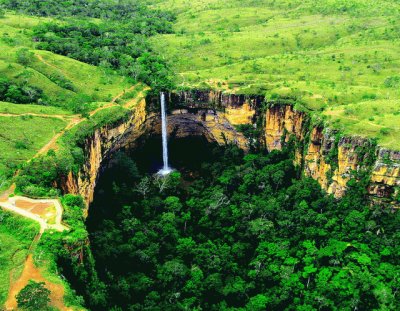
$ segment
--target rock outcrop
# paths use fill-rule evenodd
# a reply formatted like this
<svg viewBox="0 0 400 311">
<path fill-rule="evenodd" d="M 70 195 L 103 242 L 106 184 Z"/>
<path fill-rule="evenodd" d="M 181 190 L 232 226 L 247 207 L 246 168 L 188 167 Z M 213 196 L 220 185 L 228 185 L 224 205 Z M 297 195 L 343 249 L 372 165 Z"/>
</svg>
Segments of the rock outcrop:
<svg viewBox="0 0 400 311">
<path fill-rule="evenodd" d="M 211 110 L 197 110 L 191 113 L 184 109 L 173 110 L 168 116 L 168 133 L 171 138 L 183 138 L 193 136 L 203 136 L 210 142 L 216 142 L 221 145 L 228 143 L 232 143 L 237 145 L 244 150 L 248 150 L 248 142 L 242 133 L 238 132 L 226 116 L 226 114 Z M 152 115 L 146 122 L 145 126 L 147 134 L 161 134 L 161 125 L 159 115 Z"/>
<path fill-rule="evenodd" d="M 369 193 L 379 198 L 395 197 L 395 196 L 399 195 L 400 187 L 400 151 L 391 151 L 383 148 L 378 151 L 378 156 L 373 168 L 369 189 Z"/>
<path fill-rule="evenodd" d="M 327 129 L 322 126 L 311 126 L 305 121 L 309 118 L 304 112 L 295 110 L 292 106 L 285 105 L 267 107 L 266 116 L 265 135 L 266 145 L 268 150 L 282 149 L 282 144 L 288 141 L 291 136 L 295 137 L 299 147 L 296 150 L 296 162 L 302 163 L 305 175 L 316 179 L 327 192 L 339 198 L 345 193 L 347 183 L 354 172 L 371 171 L 371 182 L 368 189 L 371 195 L 391 201 L 397 194 L 400 183 L 400 152 L 389 151 L 373 144 L 369 139 L 354 136 L 342 137 L 337 132 Z"/>
<path fill-rule="evenodd" d="M 281 150 L 284 144 L 295 143 L 295 162 L 303 168 L 305 175 L 316 179 L 327 192 L 339 197 L 344 195 L 347 183 L 354 173 L 364 171 L 372 176 L 369 189 L 371 196 L 383 198 L 390 202 L 398 193 L 400 186 L 400 152 L 390 151 L 375 145 L 369 140 L 364 138 L 355 136 L 343 137 L 338 133 L 320 125 L 310 125 L 310 116 L 305 112 L 296 110 L 291 104 L 269 104 L 266 109 L 261 109 L 265 99 L 260 96 L 226 94 L 216 91 L 188 91 L 175 94 L 170 94 L 169 98 L 172 105 L 189 109 L 210 108 L 220 111 L 224 118 L 233 125 L 246 124 L 255 125 L 260 118 L 264 118 L 264 140 L 266 148 L 270 151 L 275 150 Z"/>
</svg>

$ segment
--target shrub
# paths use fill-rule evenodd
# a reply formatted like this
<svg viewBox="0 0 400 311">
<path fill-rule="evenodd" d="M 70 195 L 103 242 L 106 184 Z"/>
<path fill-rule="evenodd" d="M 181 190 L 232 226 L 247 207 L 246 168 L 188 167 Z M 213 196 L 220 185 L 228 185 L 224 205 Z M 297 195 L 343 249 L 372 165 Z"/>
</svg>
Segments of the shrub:
<svg viewBox="0 0 400 311">
<path fill-rule="evenodd" d="M 384 86 L 388 88 L 393 88 L 400 87 L 400 76 L 390 76 L 392 77 L 387 77 L 384 82 Z"/>
<path fill-rule="evenodd" d="M 391 133 L 389 132 L 392 131 L 388 128 L 385 127 L 380 129 L 380 134 L 385 135 L 385 136 Z"/>
<path fill-rule="evenodd" d="M 211 40 L 209 38 L 205 38 L 205 39 L 200 40 L 200 45 L 204 45 L 211 44 Z"/>
<path fill-rule="evenodd" d="M 365 93 L 364 95 L 363 93 L 362 99 L 368 100 L 372 100 L 377 98 L 377 95 L 373 93 Z"/>
<path fill-rule="evenodd" d="M 30 142 L 28 140 L 24 139 L 25 140 L 19 140 L 15 142 L 15 148 L 18 149 L 25 149 L 25 150 L 29 149 Z"/>
<path fill-rule="evenodd" d="M 16 53 L 17 58 L 17 62 L 22 65 L 25 66 L 29 65 L 32 62 L 34 55 L 35 54 L 28 49 L 26 48 L 20 48 Z"/>
</svg>

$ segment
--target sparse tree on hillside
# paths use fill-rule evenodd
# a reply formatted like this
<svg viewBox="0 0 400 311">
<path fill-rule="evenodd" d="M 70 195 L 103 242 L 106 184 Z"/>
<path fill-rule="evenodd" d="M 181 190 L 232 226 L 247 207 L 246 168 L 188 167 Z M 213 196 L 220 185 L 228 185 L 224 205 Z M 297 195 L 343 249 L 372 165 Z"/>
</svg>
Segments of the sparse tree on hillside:
<svg viewBox="0 0 400 311">
<path fill-rule="evenodd" d="M 23 49 L 20 49 L 16 52 L 17 60 L 18 63 L 24 66 L 26 66 L 30 64 L 32 62 L 34 54 L 26 48 L 21 48 Z"/>
</svg>

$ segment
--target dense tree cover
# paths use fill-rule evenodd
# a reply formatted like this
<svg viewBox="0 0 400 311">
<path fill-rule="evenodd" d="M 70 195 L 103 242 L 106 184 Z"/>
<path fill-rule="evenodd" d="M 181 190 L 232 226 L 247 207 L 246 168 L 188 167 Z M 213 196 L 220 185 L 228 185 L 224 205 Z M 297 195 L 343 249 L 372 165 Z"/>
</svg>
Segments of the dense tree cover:
<svg viewBox="0 0 400 311">
<path fill-rule="evenodd" d="M 5 8 L 17 11 L 26 14 L 38 16 L 71 16 L 97 18 L 115 20 L 128 19 L 133 21 L 139 25 L 164 22 L 162 19 L 173 20 L 174 16 L 169 11 L 150 10 L 145 7 L 142 1 L 132 0 L 72 0 L 68 1 L 46 0 L 32 0 L 28 1 L 22 0 L 0 0 L 0 4 Z"/>
<path fill-rule="evenodd" d="M 351 310 L 396 310 L 400 305 L 398 291 L 400 287 L 398 256 L 400 252 L 398 225 L 400 220 L 399 212 L 376 205 L 371 206 L 366 197 L 365 184 L 351 180 L 347 195 L 339 201 L 324 193 L 316 181 L 306 178 L 299 179 L 291 158 L 284 152 L 243 155 L 238 149 L 229 147 L 225 149 L 216 148 L 213 152 L 215 163 L 203 163 L 195 181 L 188 182 L 176 172 L 165 179 L 153 176 L 141 175 L 132 160 L 120 154 L 115 164 L 101 178 L 89 217 L 90 240 L 97 271 L 102 282 L 97 282 L 91 295 L 86 282 L 74 279 L 77 290 L 84 295 L 90 309 L 157 310 Z M 88 273 L 93 276 L 93 266 Z"/>
<path fill-rule="evenodd" d="M 17 84 L 4 77 L 0 77 L 0 101 L 5 101 L 14 103 L 19 104 L 28 104 L 32 103 L 41 104 L 46 104 L 46 99 L 44 95 L 42 90 L 36 87 L 32 86 L 25 82 Z"/>
<path fill-rule="evenodd" d="M 44 282 L 37 282 L 30 280 L 28 284 L 17 294 L 16 299 L 17 297 L 18 307 L 22 310 L 34 311 L 39 310 L 49 310 L 48 304 L 50 301 L 49 294 L 50 296 L 50 290 L 47 289 Z"/>
<path fill-rule="evenodd" d="M 59 179 L 67 175 L 69 171 L 73 169 L 74 165 L 74 159 L 70 154 L 65 152 L 57 154 L 51 149 L 46 155 L 33 159 L 22 168 L 15 180 L 17 187 L 17 191 L 32 197 L 41 197 L 56 196 L 59 192 L 53 187 L 61 180 Z M 81 150 L 74 151 L 75 152 L 81 156 Z"/>
</svg>

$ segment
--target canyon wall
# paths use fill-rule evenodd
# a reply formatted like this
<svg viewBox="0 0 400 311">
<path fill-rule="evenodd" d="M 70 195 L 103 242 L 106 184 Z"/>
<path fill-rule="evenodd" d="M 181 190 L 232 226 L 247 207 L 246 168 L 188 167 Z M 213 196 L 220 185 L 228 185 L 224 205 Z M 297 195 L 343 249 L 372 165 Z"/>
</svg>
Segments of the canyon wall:
<svg viewBox="0 0 400 311">
<path fill-rule="evenodd" d="M 60 186 L 63 192 L 72 194 L 81 195 L 85 200 L 87 207 L 93 200 L 94 191 L 98 177 L 102 169 L 103 161 L 108 158 L 116 151 L 127 146 L 143 133 L 142 125 L 144 124 L 147 118 L 146 106 L 146 102 L 143 98 L 131 112 L 129 119 L 126 121 L 122 120 L 117 124 L 111 125 L 107 125 L 95 130 L 93 134 L 85 139 L 84 148 L 85 162 L 77 175 L 70 172 L 68 176 L 62 181 Z"/>
<path fill-rule="evenodd" d="M 393 204 L 399 204 L 393 199 L 399 194 L 400 182 L 400 152 L 387 150 L 375 145 L 369 139 L 355 136 L 342 137 L 339 133 L 319 125 L 312 125 L 309 115 L 302 111 L 297 111 L 292 105 L 265 103 L 264 98 L 260 96 L 224 94 L 217 91 L 188 91 L 169 95 L 170 101 L 175 106 L 197 109 L 207 107 L 219 110 L 226 120 L 233 125 L 246 124 L 251 124 L 255 127 L 260 124 L 259 120 L 263 118 L 263 134 L 262 140 L 268 151 L 281 150 L 285 144 L 294 144 L 295 152 L 295 163 L 302 167 L 305 175 L 313 178 L 319 182 L 323 189 L 339 198 L 345 193 L 347 182 L 358 173 L 363 173 L 371 178 L 368 190 L 370 195 L 376 198 L 381 198 Z"/>
<path fill-rule="evenodd" d="M 336 197 L 341 197 L 345 192 L 347 183 L 351 177 L 363 172 L 371 178 L 368 190 L 371 196 L 385 199 L 389 202 L 396 204 L 393 200 L 398 193 L 400 185 L 400 152 L 387 150 L 376 145 L 368 139 L 356 136 L 342 136 L 338 133 L 323 127 L 310 125 L 304 112 L 297 111 L 290 105 L 277 105 L 268 107 L 266 114 L 265 136 L 268 150 L 281 149 L 283 142 L 287 142 L 292 134 L 303 148 L 296 149 L 296 155 L 297 162 L 301 162 L 305 175 L 316 179 L 325 190 Z"/>
<path fill-rule="evenodd" d="M 242 133 L 236 129 L 238 125 L 249 124 L 261 132 L 261 144 L 270 151 L 280 150 L 286 145 L 292 145 L 295 151 L 295 161 L 302 169 L 305 175 L 313 178 L 319 182 L 323 189 L 340 198 L 346 191 L 346 184 L 355 172 L 363 172 L 371 177 L 368 190 L 372 197 L 382 199 L 393 204 L 397 204 L 394 199 L 398 194 L 400 186 L 400 152 L 387 150 L 375 145 L 367 139 L 355 136 L 345 137 L 320 125 L 312 125 L 307 113 L 295 110 L 293 106 L 285 104 L 266 104 L 263 97 L 257 96 L 225 94 L 215 91 L 189 91 L 167 94 L 169 108 L 168 125 L 169 135 L 179 137 L 202 135 L 210 141 L 214 141 L 220 144 L 234 143 L 244 150 L 248 150 L 250 144 Z M 161 130 L 158 108 L 158 97 L 146 97 L 132 112 L 129 120 L 113 126 L 105 126 L 95 131 L 93 135 L 85 140 L 84 153 L 87 160 L 77 175 L 70 173 L 61 186 L 64 192 L 82 195 L 88 204 L 92 201 L 94 190 L 104 159 L 108 158 L 116 151 L 121 148 L 134 146 L 136 139 L 142 135 L 160 134 Z"/>
<path fill-rule="evenodd" d="M 61 180 L 60 187 L 64 193 L 79 194 L 84 198 L 88 207 L 93 200 L 94 190 L 96 186 L 99 175 L 103 168 L 105 160 L 110 159 L 115 152 L 123 148 L 130 149 L 134 148 L 138 138 L 145 135 L 161 134 L 161 122 L 159 112 L 159 104 L 154 101 L 152 110 L 144 99 L 137 106 L 132 109 L 128 120 L 122 120 L 116 124 L 104 126 L 95 130 L 91 136 L 87 137 L 83 145 L 83 150 L 85 158 L 85 162 L 77 174 L 71 172 Z M 248 149 L 247 141 L 243 134 L 239 132 L 235 129 L 234 124 L 246 123 L 250 122 L 253 114 L 253 110 L 246 106 L 241 105 L 239 109 L 244 112 L 245 120 L 228 120 L 230 117 L 229 113 L 223 113 L 210 109 L 199 109 L 188 111 L 188 109 L 180 109 L 172 110 L 168 116 L 168 130 L 170 137 L 179 137 L 177 138 L 199 135 L 205 136 L 209 142 L 216 142 L 222 145 L 226 143 L 234 143 L 244 150 Z M 232 118 L 237 119 L 237 114 L 233 113 Z"/>
<path fill-rule="evenodd" d="M 235 144 L 245 151 L 249 150 L 248 142 L 244 135 L 238 131 L 236 129 L 233 124 L 226 116 L 226 114 L 211 110 L 204 109 L 190 112 L 185 109 L 171 110 L 167 118 L 169 138 L 183 138 L 193 136 L 203 136 L 210 142 L 216 142 L 221 145 L 228 143 L 232 143 Z M 159 115 L 154 114 L 147 119 L 145 126 L 145 131 L 148 135 L 161 134 L 161 124 L 159 119 Z"/>
</svg>

